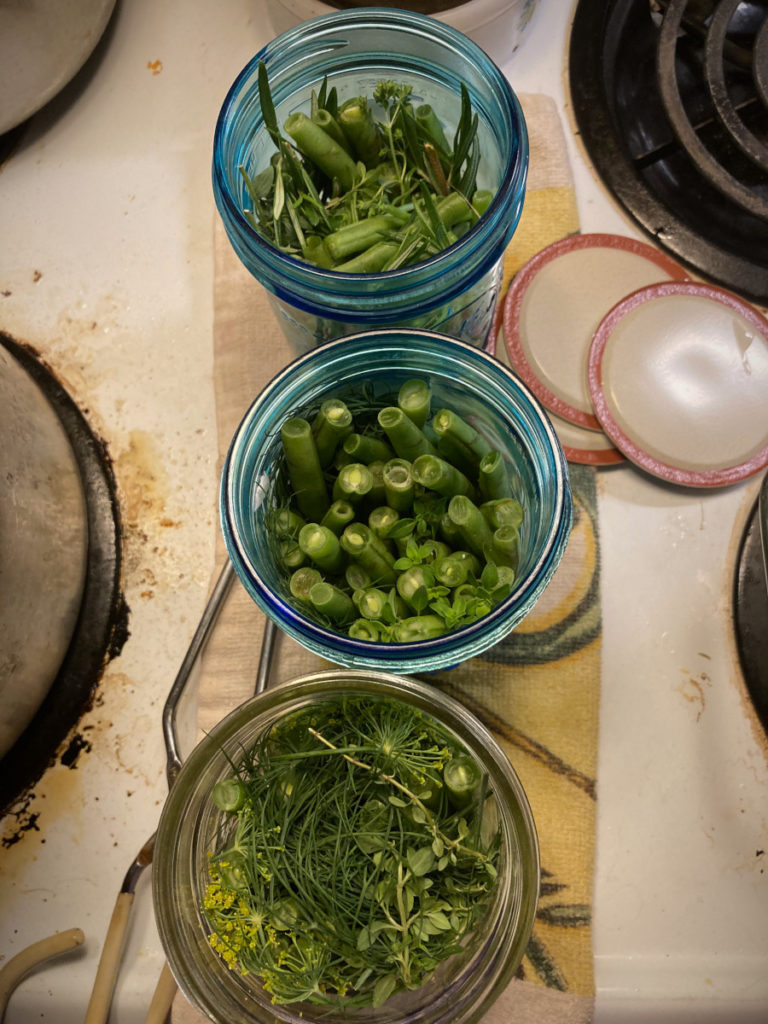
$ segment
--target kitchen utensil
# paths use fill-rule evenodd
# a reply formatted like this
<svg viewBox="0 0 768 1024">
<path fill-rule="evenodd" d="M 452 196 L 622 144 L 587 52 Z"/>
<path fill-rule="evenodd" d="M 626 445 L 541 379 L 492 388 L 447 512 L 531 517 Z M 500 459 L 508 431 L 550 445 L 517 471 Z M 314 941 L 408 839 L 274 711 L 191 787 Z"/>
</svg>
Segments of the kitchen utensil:
<svg viewBox="0 0 768 1024">
<path fill-rule="evenodd" d="M 11 994 L 26 974 L 41 963 L 78 947 L 84 942 L 84 935 L 81 929 L 74 928 L 52 935 L 30 945 L 14 956 L 0 971 L 0 1024 L 4 1017 L 6 1007 Z"/>
<path fill-rule="evenodd" d="M 155 840 L 154 833 L 144 844 L 127 871 L 117 898 L 104 943 L 84 1024 L 103 1024 L 107 1020 L 117 978 L 137 883 L 145 868 L 152 862 Z M 176 712 L 190 675 L 235 577 L 231 564 L 228 560 L 219 576 L 164 705 L 162 721 L 166 750 L 166 771 L 169 787 L 173 784 L 182 764 L 176 729 Z"/>
</svg>

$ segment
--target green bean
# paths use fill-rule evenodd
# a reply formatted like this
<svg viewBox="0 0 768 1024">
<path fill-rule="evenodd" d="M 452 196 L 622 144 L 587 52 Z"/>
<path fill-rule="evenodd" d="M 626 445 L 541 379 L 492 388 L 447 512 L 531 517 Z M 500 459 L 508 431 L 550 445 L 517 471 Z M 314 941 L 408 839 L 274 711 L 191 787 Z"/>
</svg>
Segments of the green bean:
<svg viewBox="0 0 768 1024">
<path fill-rule="evenodd" d="M 484 502 L 480 505 L 480 509 L 493 530 L 505 525 L 519 527 L 523 524 L 524 514 L 523 507 L 515 498 L 502 498 Z"/>
<path fill-rule="evenodd" d="M 464 542 L 462 533 L 458 526 L 453 522 L 446 511 L 441 517 L 438 526 L 438 531 L 444 542 L 450 547 L 454 549 L 461 546 Z"/>
<path fill-rule="evenodd" d="M 408 605 L 418 611 L 414 603 L 414 596 L 423 588 L 428 588 L 434 585 L 435 577 L 431 569 L 423 565 L 415 565 L 400 573 L 396 582 L 396 589 L 398 593 Z"/>
<path fill-rule="evenodd" d="M 483 775 L 479 765 L 475 759 L 466 755 L 460 754 L 447 761 L 443 770 L 443 780 L 451 803 L 458 809 L 466 808 L 477 796 L 481 790 Z"/>
<path fill-rule="evenodd" d="M 516 576 L 515 570 L 511 567 L 502 564 L 497 566 L 498 580 L 496 589 L 503 587 L 507 587 L 512 588 L 515 582 Z"/>
<path fill-rule="evenodd" d="M 440 436 L 435 432 L 436 439 L 435 444 L 439 455 L 469 477 L 476 475 L 478 460 L 466 446 L 457 439 L 447 434 Z"/>
<path fill-rule="evenodd" d="M 381 460 L 374 460 L 368 463 L 368 468 L 372 477 L 372 486 L 366 497 L 366 503 L 369 508 L 386 504 L 386 490 L 384 480 L 384 470 L 385 462 Z"/>
<path fill-rule="evenodd" d="M 274 535 L 280 540 L 296 538 L 301 528 L 306 522 L 304 518 L 294 511 L 288 508 L 279 508 L 274 514 L 270 522 L 270 528 L 274 531 Z"/>
<path fill-rule="evenodd" d="M 425 454 L 418 457 L 414 460 L 411 471 L 415 481 L 423 486 L 444 496 L 451 497 L 458 494 L 474 496 L 474 488 L 471 482 L 463 473 L 448 462 L 436 455 Z"/>
<path fill-rule="evenodd" d="M 393 567 L 392 560 L 385 555 L 375 543 L 375 536 L 369 528 L 364 524 L 357 522 L 349 525 L 341 535 L 340 542 L 343 550 L 359 564 L 369 574 L 372 585 L 391 584 L 395 582 L 397 574 Z"/>
<path fill-rule="evenodd" d="M 386 214 L 379 214 L 341 227 L 326 236 L 325 241 L 326 248 L 336 262 L 340 262 L 355 254 L 362 252 L 377 242 L 384 240 L 382 236 L 398 224 L 396 218 Z"/>
<path fill-rule="evenodd" d="M 387 269 L 389 264 L 398 252 L 398 245 L 392 242 L 380 241 L 371 245 L 360 252 L 341 262 L 335 263 L 331 260 L 330 268 L 336 271 L 353 274 L 367 274 L 376 273 Z"/>
<path fill-rule="evenodd" d="M 436 454 L 436 450 L 420 428 L 398 407 L 391 406 L 381 409 L 378 415 L 379 424 L 387 435 L 398 457 L 404 459 L 412 461 L 421 454 Z"/>
<path fill-rule="evenodd" d="M 362 97 L 355 97 L 344 102 L 339 109 L 338 117 L 341 128 L 358 159 L 368 167 L 376 166 L 382 145 L 382 138 L 379 128 L 374 120 L 366 99 Z"/>
<path fill-rule="evenodd" d="M 510 525 L 502 525 L 493 532 L 490 551 L 492 558 L 497 565 L 504 565 L 516 570 L 519 562 L 519 533 L 517 527 Z"/>
<path fill-rule="evenodd" d="M 465 220 L 475 220 L 476 216 L 466 198 L 459 193 L 453 192 L 448 195 L 443 196 L 438 199 L 436 205 L 438 214 L 445 227 L 449 228 Z"/>
<path fill-rule="evenodd" d="M 492 450 L 490 444 L 469 423 L 456 413 L 447 409 L 441 409 L 433 418 L 433 426 L 438 435 L 442 437 L 448 435 L 454 440 L 460 441 L 471 453 L 477 463 L 482 457 Z"/>
<path fill-rule="evenodd" d="M 355 602 L 361 616 L 367 619 L 380 619 L 383 611 L 388 602 L 388 596 L 385 592 L 378 588 L 371 587 L 366 589 L 359 594 Z"/>
<path fill-rule="evenodd" d="M 321 128 L 343 149 L 352 157 L 352 151 L 349 143 L 337 120 L 331 115 L 329 111 L 323 108 L 319 108 L 311 113 L 311 120 Z"/>
<path fill-rule="evenodd" d="M 309 592 L 310 601 L 317 611 L 336 622 L 343 622 L 352 618 L 355 613 L 355 607 L 350 597 L 333 584 L 324 581 L 313 585 Z"/>
<path fill-rule="evenodd" d="M 371 577 L 356 561 L 350 561 L 346 567 L 344 573 L 345 580 L 347 585 L 353 592 L 358 590 L 363 591 L 372 585 Z"/>
<path fill-rule="evenodd" d="M 478 486 L 480 493 L 485 500 L 497 500 L 510 497 L 510 485 L 506 463 L 500 451 L 495 448 L 481 458 L 478 468 Z"/>
<path fill-rule="evenodd" d="M 303 565 L 306 561 L 306 556 L 295 539 L 286 538 L 280 541 L 280 558 L 283 564 L 287 569 L 292 570 L 296 569 Z"/>
<path fill-rule="evenodd" d="M 451 548 L 445 543 L 439 540 L 431 538 L 427 538 L 419 543 L 420 551 L 425 552 L 425 561 L 430 564 L 438 562 L 451 554 Z"/>
<path fill-rule="evenodd" d="M 326 527 L 332 531 L 335 535 L 339 536 L 345 527 L 355 519 L 355 510 L 353 506 L 349 501 L 343 500 L 334 500 L 321 520 L 321 525 Z"/>
<path fill-rule="evenodd" d="M 345 569 L 346 559 L 337 537 L 329 528 L 318 523 L 309 523 L 301 529 L 299 536 L 299 545 L 310 560 L 322 571 L 331 574 L 339 574 Z"/>
<path fill-rule="evenodd" d="M 448 515 L 461 532 L 466 547 L 481 560 L 486 560 L 485 550 L 490 547 L 492 536 L 491 529 L 484 515 L 474 503 L 465 495 L 457 495 L 450 500 L 448 507 Z"/>
<path fill-rule="evenodd" d="M 388 505 L 382 505 L 375 508 L 369 513 L 368 522 L 369 527 L 375 535 L 386 541 L 392 528 L 399 520 L 400 516 L 396 509 Z"/>
<path fill-rule="evenodd" d="M 345 438 L 342 446 L 345 453 L 349 455 L 353 462 L 363 463 L 367 465 L 375 461 L 385 462 L 394 457 L 396 452 L 383 440 L 372 435 L 353 432 Z"/>
<path fill-rule="evenodd" d="M 354 621 L 348 628 L 348 636 L 354 639 L 372 642 L 378 641 L 380 637 L 380 629 L 372 622 L 362 618 Z"/>
<path fill-rule="evenodd" d="M 354 505 L 358 504 L 370 491 L 373 485 L 373 475 L 366 465 L 362 463 L 350 463 L 339 471 L 333 486 L 333 500 L 344 500 Z"/>
<path fill-rule="evenodd" d="M 459 586 L 467 581 L 469 573 L 468 565 L 465 560 L 449 555 L 436 563 L 434 567 L 434 572 L 437 582 L 445 586 L 452 588 Z"/>
<path fill-rule="evenodd" d="M 431 614 L 409 617 L 399 622 L 394 626 L 393 633 L 397 642 L 417 642 L 432 639 L 443 635 L 446 630 L 445 622 L 438 616 Z"/>
<path fill-rule="evenodd" d="M 324 243 L 324 239 L 319 236 L 313 235 L 306 236 L 302 249 L 302 255 L 305 260 L 319 267 L 326 269 L 332 269 L 334 266 L 334 262 Z"/>
<path fill-rule="evenodd" d="M 304 566 L 295 570 L 290 577 L 289 586 L 290 591 L 293 597 L 305 603 L 310 603 L 309 592 L 312 586 L 318 583 L 322 582 L 322 576 L 318 570 L 310 566 Z"/>
<path fill-rule="evenodd" d="M 423 379 L 409 379 L 402 384 L 398 392 L 397 405 L 419 428 L 423 428 L 429 417 L 431 397 L 429 386 Z"/>
<path fill-rule="evenodd" d="M 414 113 L 418 124 L 442 156 L 450 154 L 450 148 L 441 123 L 430 104 L 421 104 L 415 108 Z"/>
<path fill-rule="evenodd" d="M 286 132 L 294 141 L 299 151 L 313 162 L 328 178 L 337 180 L 343 189 L 348 190 L 352 187 L 360 175 L 357 165 L 349 154 L 325 131 L 302 112 L 294 112 L 288 116 L 283 125 Z"/>
<path fill-rule="evenodd" d="M 472 205 L 479 216 L 486 212 L 494 198 L 494 193 L 486 189 L 477 189 L 472 198 Z"/>
<path fill-rule="evenodd" d="M 294 417 L 283 422 L 281 429 L 281 438 L 289 480 L 300 512 L 308 519 L 321 518 L 330 504 L 327 492 L 322 468 L 310 425 L 304 418 Z"/>
<path fill-rule="evenodd" d="M 351 412 L 345 403 L 338 399 L 333 398 L 325 400 L 321 405 L 320 409 L 312 424 L 312 431 L 321 465 L 324 469 L 331 464 L 339 445 L 352 430 L 353 424 Z"/>
<path fill-rule="evenodd" d="M 411 464 L 407 459 L 395 458 L 384 464 L 383 475 L 387 504 L 400 513 L 409 512 L 412 508 L 415 492 L 415 482 L 412 477 Z"/>
</svg>

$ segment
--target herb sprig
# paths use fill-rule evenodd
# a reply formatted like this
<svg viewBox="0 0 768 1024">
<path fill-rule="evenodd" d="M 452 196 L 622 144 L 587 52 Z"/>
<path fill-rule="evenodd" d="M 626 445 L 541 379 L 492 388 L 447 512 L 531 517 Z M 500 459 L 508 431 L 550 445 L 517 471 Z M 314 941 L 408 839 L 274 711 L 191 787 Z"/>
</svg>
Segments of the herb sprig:
<svg viewBox="0 0 768 1024">
<path fill-rule="evenodd" d="M 335 88 L 329 89 L 327 79 L 312 93 L 309 114 L 293 113 L 279 126 L 266 67 L 262 61 L 258 67 L 258 91 L 264 125 L 276 148 L 268 166 L 254 175 L 240 166 L 250 203 L 244 214 L 264 237 L 283 252 L 322 267 L 357 273 L 385 271 L 415 263 L 452 245 L 486 209 L 493 195 L 476 185 L 481 157 L 478 136 L 478 118 L 464 83 L 460 87 L 460 113 L 451 143 L 447 140 L 444 129 L 430 104 L 414 102 L 412 85 L 381 80 L 370 97 L 356 96 L 340 102 Z"/>
<path fill-rule="evenodd" d="M 229 800 L 215 851 L 203 909 L 212 929 L 210 943 L 232 969 L 258 975 L 275 1003 L 308 1002 L 321 1005 L 379 1006 L 397 990 L 417 988 L 442 961 L 462 951 L 464 940 L 481 917 L 495 885 L 500 838 L 486 778 L 479 772 L 445 772 L 450 763 L 464 764 L 469 754 L 433 719 L 398 701 L 356 695 L 330 699 L 295 713 L 263 733 L 236 769 L 234 791 L 244 796 L 234 804 Z M 471 791 L 458 792 L 454 778 L 473 778 Z"/>
</svg>

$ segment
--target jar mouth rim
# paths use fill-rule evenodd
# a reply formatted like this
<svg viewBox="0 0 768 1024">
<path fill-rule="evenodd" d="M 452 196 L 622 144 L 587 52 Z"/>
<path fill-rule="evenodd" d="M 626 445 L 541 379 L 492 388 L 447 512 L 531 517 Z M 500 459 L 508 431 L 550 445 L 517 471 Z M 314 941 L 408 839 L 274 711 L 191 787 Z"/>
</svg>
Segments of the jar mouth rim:
<svg viewBox="0 0 768 1024">
<path fill-rule="evenodd" d="M 572 523 L 572 505 L 567 464 L 553 427 L 540 404 L 524 383 L 493 356 L 465 342 L 427 331 L 401 328 L 393 329 L 380 328 L 350 335 L 325 344 L 293 360 L 270 381 L 247 410 L 230 444 L 221 477 L 220 510 L 225 544 L 236 571 L 251 597 L 273 618 L 303 643 L 320 652 L 343 645 L 345 664 L 392 667 L 402 665 L 411 672 L 415 662 L 442 668 L 466 658 L 466 650 L 480 644 L 476 653 L 498 639 L 528 612 L 528 602 L 542 591 L 560 561 Z M 524 580 L 497 606 L 476 621 L 435 638 L 413 642 L 359 641 L 326 627 L 307 616 L 275 592 L 251 556 L 237 524 L 241 517 L 237 507 L 242 471 L 235 465 L 237 453 L 247 448 L 253 435 L 253 422 L 259 412 L 284 395 L 294 377 L 317 363 L 333 357 L 334 352 L 347 348 L 364 363 L 365 355 L 402 345 L 404 339 L 410 346 L 420 342 L 431 348 L 431 356 L 440 351 L 462 354 L 462 359 L 478 362 L 491 378 L 512 387 L 518 400 L 530 410 L 548 445 L 554 482 L 552 503 L 541 546 Z"/>
<path fill-rule="evenodd" d="M 212 171 L 215 199 L 225 223 L 229 220 L 238 234 L 262 252 L 262 258 L 272 263 L 276 274 L 282 268 L 294 277 L 299 277 L 304 287 L 327 287 L 332 282 L 351 287 L 358 283 L 369 285 L 387 285 L 396 289 L 416 272 L 439 275 L 446 262 L 465 261 L 482 246 L 493 227 L 498 212 L 518 195 L 524 187 L 528 170 L 529 143 L 525 118 L 519 100 L 510 83 L 490 57 L 472 40 L 451 25 L 419 13 L 397 9 L 370 7 L 331 12 L 311 18 L 276 37 L 252 57 L 235 78 L 219 111 L 214 133 Z M 498 187 L 488 208 L 473 226 L 457 241 L 423 260 L 393 270 L 361 273 L 353 273 L 321 268 L 283 252 L 258 231 L 245 215 L 222 168 L 225 162 L 220 157 L 230 124 L 232 108 L 262 59 L 268 65 L 270 61 L 283 56 L 291 43 L 306 45 L 307 33 L 355 27 L 405 27 L 424 32 L 449 44 L 460 41 L 462 46 L 471 51 L 475 63 L 484 66 L 505 105 L 508 119 L 517 131 L 517 146 L 509 147 Z M 255 120 L 256 126 L 264 126 L 260 111 Z"/>
</svg>

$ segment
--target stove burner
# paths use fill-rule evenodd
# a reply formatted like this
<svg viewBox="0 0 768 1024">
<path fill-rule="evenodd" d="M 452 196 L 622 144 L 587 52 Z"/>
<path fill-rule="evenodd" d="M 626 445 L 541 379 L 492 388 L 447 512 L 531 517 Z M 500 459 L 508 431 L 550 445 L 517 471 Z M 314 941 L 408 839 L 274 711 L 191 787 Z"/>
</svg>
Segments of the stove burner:
<svg viewBox="0 0 768 1024">
<path fill-rule="evenodd" d="M 0 343 L 38 386 L 58 417 L 79 468 L 84 496 L 87 537 L 84 580 L 79 609 L 70 642 L 51 687 L 30 722 L 0 761 L 0 814 L 4 813 L 44 772 L 60 745 L 86 708 L 93 695 L 107 661 L 118 652 L 127 632 L 127 611 L 120 589 L 120 518 L 112 469 L 102 443 L 96 438 L 78 407 L 56 379 L 31 351 L 0 331 Z M 67 751 L 61 760 L 66 763 Z"/>
<path fill-rule="evenodd" d="M 604 182 L 638 224 L 672 255 L 704 276 L 758 303 L 768 303 L 768 10 L 765 3 L 744 0 L 578 0 L 570 40 L 570 85 L 575 117 L 586 148 Z"/>
</svg>

